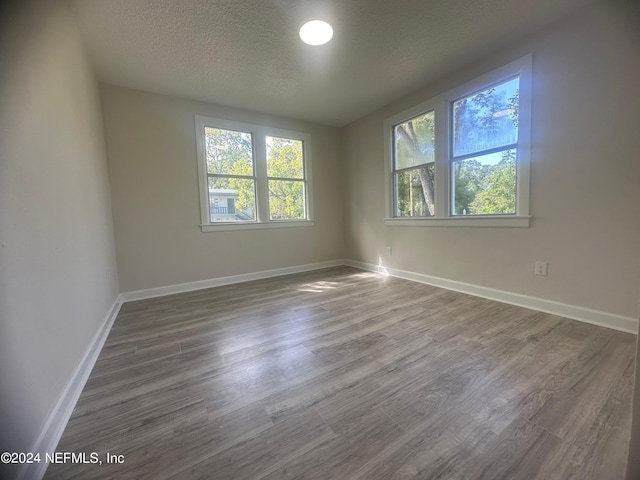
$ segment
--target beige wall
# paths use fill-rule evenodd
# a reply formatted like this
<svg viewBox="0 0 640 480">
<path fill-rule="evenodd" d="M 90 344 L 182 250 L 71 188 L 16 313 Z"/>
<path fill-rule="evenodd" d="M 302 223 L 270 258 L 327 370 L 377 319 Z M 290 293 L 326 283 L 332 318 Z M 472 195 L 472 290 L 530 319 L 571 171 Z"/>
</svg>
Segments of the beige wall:
<svg viewBox="0 0 640 480">
<path fill-rule="evenodd" d="M 98 87 L 86 60 L 75 25 L 63 2 L 40 2 L 35 6 L 23 1 L 18 11 L 2 10 L 0 17 L 0 221 L 0 451 L 29 451 L 43 427 L 43 422 L 60 396 L 114 303 L 118 294 L 110 201 Z"/>
<path fill-rule="evenodd" d="M 377 264 L 379 255 L 387 266 L 637 318 L 640 277 L 640 114 L 640 65 L 638 23 L 622 5 L 631 3 L 610 1 L 594 5 L 524 41 L 455 73 L 346 127 L 343 136 L 346 248 L 346 258 Z M 386 227 L 383 222 L 384 201 L 383 119 L 530 52 L 534 54 L 531 191 L 532 226 L 526 229 L 508 228 Z M 532 274 L 535 260 L 549 261 L 549 277 L 537 277 Z M 384 246 L 393 246 L 393 257 L 384 257 Z"/>
<path fill-rule="evenodd" d="M 338 129 L 278 118 L 167 96 L 105 85 L 101 88 L 113 206 L 117 257 L 121 292 L 130 291 L 338 259 L 343 256 L 342 204 L 340 190 L 340 133 Z M 226 232 L 202 233 L 199 227 L 200 218 L 194 114 L 198 114 L 307 132 L 312 135 L 312 160 L 315 226 Z"/>
</svg>

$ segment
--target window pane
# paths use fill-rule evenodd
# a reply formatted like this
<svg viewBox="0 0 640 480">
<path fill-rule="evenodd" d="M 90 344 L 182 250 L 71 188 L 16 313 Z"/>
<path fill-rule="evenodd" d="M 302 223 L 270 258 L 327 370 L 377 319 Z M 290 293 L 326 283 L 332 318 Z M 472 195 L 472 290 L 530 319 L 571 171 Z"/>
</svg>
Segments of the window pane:
<svg viewBox="0 0 640 480">
<path fill-rule="evenodd" d="M 453 104 L 453 157 L 479 152 L 517 143 L 518 109 L 519 77 L 513 79 L 493 87 L 457 100 Z"/>
<path fill-rule="evenodd" d="M 267 160 L 268 177 L 290 178 L 296 178 L 300 179 L 304 178 L 303 157 L 303 142 L 300 140 L 295 140 L 266 136 Z"/>
<path fill-rule="evenodd" d="M 209 177 L 209 202 L 211 222 L 232 222 L 255 221 L 255 189 L 254 180 L 250 179 L 236 178 L 223 178 Z"/>
<path fill-rule="evenodd" d="M 300 181 L 268 180 L 269 194 L 269 204 L 270 220 L 301 219 L 305 219 L 304 188 L 304 182 Z"/>
<path fill-rule="evenodd" d="M 435 130 L 434 123 L 435 115 L 433 110 L 420 116 L 394 127 L 395 163 L 395 169 L 397 170 L 434 162 L 434 134 Z"/>
<path fill-rule="evenodd" d="M 453 215 L 511 214 L 516 214 L 516 149 L 504 151 L 458 161 L 452 163 L 452 174 L 454 190 L 452 194 Z"/>
<path fill-rule="evenodd" d="M 434 163 L 425 166 L 410 170 L 406 170 L 395 174 L 396 202 L 396 217 L 421 216 L 432 216 L 435 214 L 434 201 Z"/>
<path fill-rule="evenodd" d="M 205 127 L 205 145 L 207 168 L 208 173 L 213 174 L 223 174 L 253 176 L 253 162 L 252 135 L 248 133 L 227 130 L 209 127 Z"/>
</svg>

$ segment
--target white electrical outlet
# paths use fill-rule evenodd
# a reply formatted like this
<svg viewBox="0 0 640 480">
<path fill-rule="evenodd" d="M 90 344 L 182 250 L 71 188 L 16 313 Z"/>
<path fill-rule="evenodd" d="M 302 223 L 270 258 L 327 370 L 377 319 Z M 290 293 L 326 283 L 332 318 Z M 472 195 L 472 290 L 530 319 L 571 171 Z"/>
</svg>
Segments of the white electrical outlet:
<svg viewBox="0 0 640 480">
<path fill-rule="evenodd" d="M 386 246 L 386 255 L 388 256 L 392 256 L 392 247 L 388 246 L 387 248 Z"/>
<path fill-rule="evenodd" d="M 543 261 L 536 261 L 535 264 L 535 275 L 542 276 L 547 276 L 547 271 L 548 263 Z"/>
</svg>

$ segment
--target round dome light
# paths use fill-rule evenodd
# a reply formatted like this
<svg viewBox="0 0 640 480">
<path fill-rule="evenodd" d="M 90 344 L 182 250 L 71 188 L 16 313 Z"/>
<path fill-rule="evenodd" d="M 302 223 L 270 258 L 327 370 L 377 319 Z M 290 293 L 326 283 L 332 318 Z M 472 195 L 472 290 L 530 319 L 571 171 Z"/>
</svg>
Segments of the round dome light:
<svg viewBox="0 0 640 480">
<path fill-rule="evenodd" d="M 320 20 L 313 20 L 305 23 L 300 29 L 299 34 L 301 39 L 306 43 L 313 46 L 322 45 L 330 41 L 333 35 L 333 29 L 328 23 Z"/>
</svg>

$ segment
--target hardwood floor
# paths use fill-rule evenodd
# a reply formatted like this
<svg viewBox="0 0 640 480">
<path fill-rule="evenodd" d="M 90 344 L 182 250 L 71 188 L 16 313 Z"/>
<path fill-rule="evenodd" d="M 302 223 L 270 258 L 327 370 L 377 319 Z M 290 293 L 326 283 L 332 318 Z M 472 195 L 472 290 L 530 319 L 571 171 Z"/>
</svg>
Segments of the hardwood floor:
<svg viewBox="0 0 640 480">
<path fill-rule="evenodd" d="M 546 314 L 399 279 L 342 267 L 127 303 L 122 308 L 70 420 L 57 450 L 88 453 L 124 455 L 124 464 L 52 464 L 45 478 L 192 479 L 492 479 L 606 480 L 623 479 L 628 446 L 635 347 L 635 336 Z"/>
</svg>

